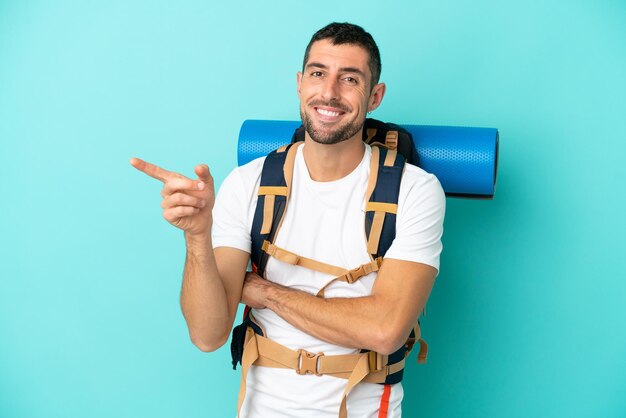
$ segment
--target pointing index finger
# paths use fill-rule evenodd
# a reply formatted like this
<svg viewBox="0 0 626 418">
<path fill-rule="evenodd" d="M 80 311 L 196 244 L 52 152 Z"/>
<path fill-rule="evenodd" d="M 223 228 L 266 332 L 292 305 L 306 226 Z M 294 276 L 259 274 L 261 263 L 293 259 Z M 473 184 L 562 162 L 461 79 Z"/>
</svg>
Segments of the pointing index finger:
<svg viewBox="0 0 626 418">
<path fill-rule="evenodd" d="M 142 160 L 138 158 L 131 158 L 130 163 L 133 167 L 149 176 L 161 181 L 161 182 L 165 182 L 171 177 L 173 173 L 158 166 Z"/>
</svg>

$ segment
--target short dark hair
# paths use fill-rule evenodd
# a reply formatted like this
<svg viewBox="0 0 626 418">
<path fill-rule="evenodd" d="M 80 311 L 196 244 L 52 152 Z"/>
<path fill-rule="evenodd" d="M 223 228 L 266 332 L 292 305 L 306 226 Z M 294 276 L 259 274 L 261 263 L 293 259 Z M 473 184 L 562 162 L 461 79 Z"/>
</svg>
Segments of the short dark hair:
<svg viewBox="0 0 626 418">
<path fill-rule="evenodd" d="M 318 41 L 328 39 L 334 45 L 349 44 L 359 46 L 366 50 L 369 55 L 369 59 L 368 63 L 372 78 L 370 89 L 378 83 L 381 71 L 381 62 L 379 50 L 372 36 L 361 27 L 354 24 L 333 22 L 317 31 L 312 37 L 306 48 L 303 63 L 303 72 L 307 62 L 312 44 Z"/>
</svg>

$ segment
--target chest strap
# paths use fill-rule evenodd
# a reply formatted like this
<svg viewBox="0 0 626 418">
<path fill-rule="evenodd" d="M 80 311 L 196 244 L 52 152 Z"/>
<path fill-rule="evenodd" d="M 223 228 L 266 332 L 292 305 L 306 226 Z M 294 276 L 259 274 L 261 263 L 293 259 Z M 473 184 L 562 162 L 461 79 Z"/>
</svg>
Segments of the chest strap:
<svg viewBox="0 0 626 418">
<path fill-rule="evenodd" d="M 242 361 L 242 376 L 238 401 L 238 415 L 244 400 L 246 391 L 247 372 L 252 365 L 265 367 L 293 369 L 299 375 L 327 375 L 348 380 L 343 393 L 338 418 L 347 418 L 347 409 L 346 405 L 347 397 L 353 388 L 360 382 L 379 383 L 384 383 L 387 376 L 403 369 L 405 365 L 405 358 L 391 365 L 387 365 L 388 357 L 371 351 L 362 353 L 326 356 L 322 353 L 312 353 L 303 349 L 293 350 L 255 333 L 250 326 L 246 332 L 244 350 Z"/>
<path fill-rule="evenodd" d="M 280 261 L 291 265 L 295 265 L 330 275 L 336 276 L 322 287 L 315 296 L 324 297 L 324 290 L 332 283 L 336 281 L 341 281 L 349 283 L 353 283 L 368 274 L 378 271 L 382 262 L 382 257 L 379 257 L 354 269 L 350 270 L 325 263 L 301 256 L 277 246 L 266 240 L 263 242 L 262 249 L 268 255 Z"/>
</svg>

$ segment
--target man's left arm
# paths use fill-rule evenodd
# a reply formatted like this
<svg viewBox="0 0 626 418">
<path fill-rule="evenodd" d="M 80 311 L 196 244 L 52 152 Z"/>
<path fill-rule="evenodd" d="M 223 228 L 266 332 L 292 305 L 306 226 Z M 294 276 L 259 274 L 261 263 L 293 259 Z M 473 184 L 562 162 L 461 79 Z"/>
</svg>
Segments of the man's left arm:
<svg viewBox="0 0 626 418">
<path fill-rule="evenodd" d="M 437 268 L 421 263 L 394 259 L 384 259 L 370 295 L 356 298 L 321 298 L 302 291 L 284 287 L 263 279 L 253 273 L 247 274 L 243 295 L 243 302 L 255 308 L 268 308 L 295 327 L 319 339 L 341 346 L 368 349 L 384 354 L 390 354 L 404 344 L 419 315 L 425 306 L 437 275 Z"/>
</svg>

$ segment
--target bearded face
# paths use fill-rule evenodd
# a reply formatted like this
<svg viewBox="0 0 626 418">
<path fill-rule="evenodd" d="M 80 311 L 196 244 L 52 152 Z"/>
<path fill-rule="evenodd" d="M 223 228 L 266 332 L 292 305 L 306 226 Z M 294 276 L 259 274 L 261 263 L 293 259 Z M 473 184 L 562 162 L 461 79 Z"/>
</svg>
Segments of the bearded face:
<svg viewBox="0 0 626 418">
<path fill-rule="evenodd" d="M 313 43 L 302 73 L 298 73 L 298 92 L 300 100 L 300 113 L 304 127 L 309 137 L 317 143 L 331 145 L 346 141 L 359 135 L 364 123 L 367 111 L 377 107 L 384 93 L 384 85 L 371 86 L 371 76 L 368 64 L 369 56 L 366 50 L 359 46 L 348 44 L 336 45 L 327 40 L 321 40 Z"/>
<path fill-rule="evenodd" d="M 312 140 L 318 143 L 329 145 L 340 143 L 351 138 L 359 132 L 363 126 L 364 120 L 357 120 L 356 118 L 348 119 L 334 123 L 325 123 L 309 113 L 313 112 L 328 117 L 338 117 L 341 113 L 350 114 L 350 108 L 346 105 L 333 101 L 328 103 L 318 100 L 312 102 L 306 108 L 301 108 L 300 113 L 303 125 Z M 329 108 L 337 110 L 325 110 Z"/>
</svg>

